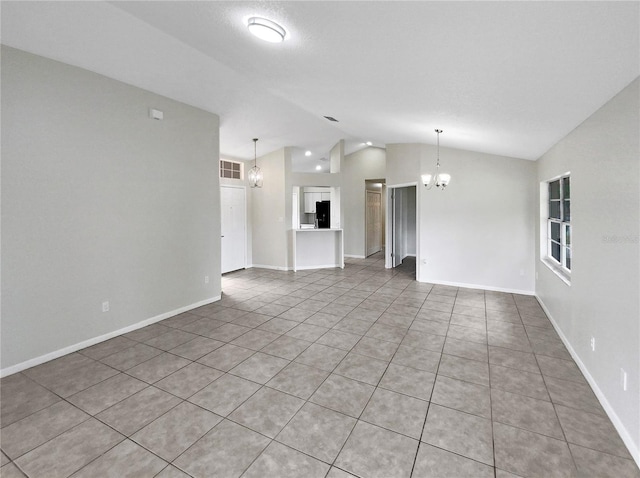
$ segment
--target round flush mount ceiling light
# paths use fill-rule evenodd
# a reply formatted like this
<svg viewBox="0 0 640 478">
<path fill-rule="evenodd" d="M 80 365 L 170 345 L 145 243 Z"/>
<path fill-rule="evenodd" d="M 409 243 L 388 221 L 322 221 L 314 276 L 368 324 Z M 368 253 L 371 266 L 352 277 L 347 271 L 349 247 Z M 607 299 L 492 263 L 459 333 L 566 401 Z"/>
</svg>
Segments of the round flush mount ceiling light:
<svg viewBox="0 0 640 478">
<path fill-rule="evenodd" d="M 312 155 L 312 152 L 308 150 L 305 152 L 305 156 L 308 157 Z"/>
<path fill-rule="evenodd" d="M 322 170 L 322 166 L 321 165 L 317 165 L 315 169 L 317 170 L 315 171 L 319 171 Z"/>
<path fill-rule="evenodd" d="M 276 43 L 284 41 L 286 34 L 285 29 L 273 21 L 259 17 L 252 17 L 247 20 L 247 27 L 252 34 L 261 39 L 268 42 Z"/>
</svg>

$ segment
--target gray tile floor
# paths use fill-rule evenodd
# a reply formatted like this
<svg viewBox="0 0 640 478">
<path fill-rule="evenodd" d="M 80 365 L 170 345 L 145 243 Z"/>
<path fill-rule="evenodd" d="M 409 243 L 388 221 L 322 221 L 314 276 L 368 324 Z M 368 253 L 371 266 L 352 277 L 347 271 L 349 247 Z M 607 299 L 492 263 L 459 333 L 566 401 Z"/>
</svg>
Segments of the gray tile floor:
<svg viewBox="0 0 640 478">
<path fill-rule="evenodd" d="M 222 301 L 165 320 L 1 380 L 1 477 L 142 477 L 411 477 L 640 477 L 638 468 L 534 297 L 417 283 L 414 279 L 415 263 L 386 271 L 380 254 L 364 260 L 348 260 L 345 268 L 293 273 L 254 269 L 224 275 Z"/>
</svg>

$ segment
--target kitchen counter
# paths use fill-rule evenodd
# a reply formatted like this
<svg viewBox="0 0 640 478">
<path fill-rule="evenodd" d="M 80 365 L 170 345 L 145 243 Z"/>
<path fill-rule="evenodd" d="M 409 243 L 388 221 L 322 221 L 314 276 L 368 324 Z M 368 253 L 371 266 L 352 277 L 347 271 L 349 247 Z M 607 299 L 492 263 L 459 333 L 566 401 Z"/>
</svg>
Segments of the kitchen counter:
<svg viewBox="0 0 640 478">
<path fill-rule="evenodd" d="M 344 267 L 343 242 L 343 229 L 312 229 L 292 229 L 293 259 L 293 271 L 297 270 Z"/>
</svg>

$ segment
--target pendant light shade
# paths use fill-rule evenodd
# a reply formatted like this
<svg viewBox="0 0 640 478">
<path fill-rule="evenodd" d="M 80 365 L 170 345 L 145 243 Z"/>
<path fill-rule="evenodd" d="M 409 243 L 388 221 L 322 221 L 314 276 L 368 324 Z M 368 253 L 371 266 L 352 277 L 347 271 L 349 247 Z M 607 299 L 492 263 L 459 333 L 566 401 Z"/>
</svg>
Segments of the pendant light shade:
<svg viewBox="0 0 640 478">
<path fill-rule="evenodd" d="M 436 169 L 435 174 L 423 174 L 421 178 L 424 185 L 427 189 L 431 189 L 434 186 L 442 190 L 444 190 L 448 185 L 451 179 L 451 175 L 446 173 L 440 173 L 439 168 L 440 168 L 439 149 L 439 136 L 443 131 L 439 129 L 434 129 L 437 134 L 437 158 Z"/>
<path fill-rule="evenodd" d="M 254 146 L 254 167 L 251 168 L 248 173 L 248 177 L 249 183 L 251 188 L 262 188 L 263 184 L 263 175 L 261 169 L 257 165 L 257 144 L 258 138 L 253 138 Z"/>
</svg>

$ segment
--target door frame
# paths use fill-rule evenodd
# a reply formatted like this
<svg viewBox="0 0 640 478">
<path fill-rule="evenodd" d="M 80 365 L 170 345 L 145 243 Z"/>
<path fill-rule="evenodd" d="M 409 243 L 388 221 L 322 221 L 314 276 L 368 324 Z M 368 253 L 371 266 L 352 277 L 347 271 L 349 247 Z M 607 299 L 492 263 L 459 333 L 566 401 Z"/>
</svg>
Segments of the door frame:
<svg viewBox="0 0 640 478">
<path fill-rule="evenodd" d="M 393 243 L 395 218 L 393 217 L 394 211 L 394 206 L 393 197 L 396 189 L 399 189 L 414 186 L 416 187 L 416 202 L 415 206 L 416 220 L 416 280 L 420 281 L 421 250 L 420 239 L 420 204 L 421 190 L 418 182 L 410 182 L 391 185 L 387 183 L 386 188 L 387 219 L 385 222 L 386 245 L 385 250 L 385 268 L 389 269 L 393 268 L 392 254 L 394 247 Z"/>
<path fill-rule="evenodd" d="M 243 190 L 244 202 L 244 224 L 243 247 L 243 265 L 242 269 L 247 269 L 247 252 L 248 230 L 248 211 L 247 194 L 247 190 L 246 186 L 242 185 L 220 184 L 221 194 L 222 195 L 222 188 L 239 189 Z M 225 273 L 222 272 L 222 231 L 221 229 L 220 254 L 220 259 L 221 275 Z M 220 199 L 220 205 L 222 208 L 222 197 Z M 220 218 L 222 222 L 222 215 Z"/>
<path fill-rule="evenodd" d="M 369 216 L 367 213 L 368 195 L 369 193 L 376 194 L 380 195 L 380 222 L 383 223 L 382 212 L 383 200 L 382 191 L 377 191 L 367 190 L 365 186 L 365 227 L 364 231 L 365 241 L 365 247 L 364 254 L 365 258 L 368 257 L 369 244 L 368 237 L 368 232 Z M 385 232 L 381 226 L 380 248 L 377 252 L 383 250 L 383 237 L 382 237 Z"/>
</svg>

